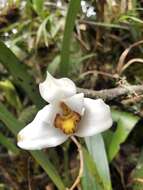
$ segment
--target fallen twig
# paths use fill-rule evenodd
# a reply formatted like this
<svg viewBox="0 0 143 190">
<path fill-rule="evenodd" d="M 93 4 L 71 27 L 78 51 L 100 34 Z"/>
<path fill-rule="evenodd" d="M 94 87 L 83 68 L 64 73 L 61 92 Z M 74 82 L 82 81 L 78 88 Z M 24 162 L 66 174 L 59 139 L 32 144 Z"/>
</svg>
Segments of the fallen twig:
<svg viewBox="0 0 143 190">
<path fill-rule="evenodd" d="M 86 97 L 93 98 L 101 98 L 105 100 L 111 100 L 124 95 L 139 93 L 143 93 L 143 85 L 130 85 L 126 87 L 118 87 L 110 89 L 99 90 L 99 91 L 88 89 L 80 88 L 76 89 L 78 90 L 78 93 L 84 93 Z"/>
</svg>

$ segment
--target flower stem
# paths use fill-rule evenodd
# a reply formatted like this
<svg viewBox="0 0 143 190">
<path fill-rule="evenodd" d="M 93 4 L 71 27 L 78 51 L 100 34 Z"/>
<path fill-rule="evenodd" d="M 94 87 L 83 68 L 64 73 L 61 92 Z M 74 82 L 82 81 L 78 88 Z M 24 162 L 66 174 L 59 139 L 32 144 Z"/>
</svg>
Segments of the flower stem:
<svg viewBox="0 0 143 190">
<path fill-rule="evenodd" d="M 73 184 L 70 188 L 67 188 L 67 190 L 74 190 L 74 189 L 79 183 L 83 173 L 83 154 L 82 149 L 80 144 L 74 136 L 71 136 L 71 140 L 74 142 L 78 149 L 80 160 L 80 166 L 79 173 Z"/>
</svg>

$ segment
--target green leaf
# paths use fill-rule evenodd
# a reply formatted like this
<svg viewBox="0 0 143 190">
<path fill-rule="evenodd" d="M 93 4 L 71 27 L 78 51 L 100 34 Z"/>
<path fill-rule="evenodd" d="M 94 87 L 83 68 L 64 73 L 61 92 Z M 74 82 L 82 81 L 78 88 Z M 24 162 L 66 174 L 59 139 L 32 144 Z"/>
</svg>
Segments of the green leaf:
<svg viewBox="0 0 143 190">
<path fill-rule="evenodd" d="M 37 47 L 40 41 L 41 39 L 42 41 L 42 37 L 43 37 L 45 45 L 46 46 L 48 47 L 49 42 L 48 41 L 48 33 L 46 27 L 46 26 L 48 22 L 49 20 L 50 22 L 51 17 L 49 16 L 47 16 L 43 21 L 39 27 L 38 32 L 37 30 L 36 44 Z"/>
<path fill-rule="evenodd" d="M 96 56 L 96 53 L 92 53 L 85 55 L 79 58 L 78 60 L 78 64 L 80 64 L 84 61 L 91 58 Z"/>
<path fill-rule="evenodd" d="M 110 162 L 112 161 L 115 156 L 116 156 L 120 149 L 120 144 L 121 144 L 125 141 L 139 119 L 139 117 L 133 115 L 133 114 L 125 112 L 114 110 L 112 110 L 112 114 L 113 120 L 117 122 L 117 128 L 115 132 L 113 134 L 111 139 L 111 135 L 110 137 L 110 143 L 107 149 L 108 149 L 108 157 Z"/>
<path fill-rule="evenodd" d="M 6 41 L 6 43 L 9 48 L 9 50 L 10 48 L 12 52 L 17 56 L 19 60 L 23 60 L 27 58 L 27 54 L 25 50 L 22 48 L 20 48 L 17 44 L 18 39 L 20 42 L 20 39 L 23 39 L 23 36 L 19 36 L 21 37 L 14 38 L 16 39 L 12 41 L 8 40 L 10 41 Z"/>
<path fill-rule="evenodd" d="M 16 108 L 16 110 L 20 111 L 22 107 L 20 100 L 17 94 L 16 90 L 14 86 L 11 82 L 12 81 L 6 80 L 4 81 L 0 81 L 0 89 L 4 91 L 6 99 L 9 104 L 15 108 Z"/>
<path fill-rule="evenodd" d="M 11 74 L 15 80 L 19 85 L 19 86 L 23 88 L 33 103 L 39 108 L 41 108 L 44 104 L 44 102 L 40 96 L 35 83 L 32 77 L 27 71 L 26 66 L 18 60 L 18 59 L 8 47 L 1 41 L 0 42 L 0 61 L 7 69 Z"/>
<path fill-rule="evenodd" d="M 143 178 L 143 149 L 142 149 L 139 159 L 137 165 L 133 171 L 132 175 L 132 179 L 133 185 L 132 186 L 133 190 L 142 190 L 143 188 L 142 180 Z"/>
<path fill-rule="evenodd" d="M 53 75 L 55 75 L 55 74 L 59 69 L 60 60 L 60 56 L 58 55 L 57 55 L 48 66 L 47 70 Z"/>
<path fill-rule="evenodd" d="M 44 5 L 44 0 L 33 0 L 33 7 L 37 14 L 42 16 Z"/>
<path fill-rule="evenodd" d="M 87 150 L 83 147 L 82 150 L 83 150 L 84 162 L 84 170 L 82 180 L 82 186 L 83 190 L 93 189 L 96 190 L 104 190 L 105 188 L 101 177 L 100 176 L 98 170 L 97 172 L 97 168 L 93 159 Z"/>
<path fill-rule="evenodd" d="M 37 110 L 35 106 L 29 106 L 27 107 L 21 111 L 21 114 L 20 112 L 18 120 L 23 123 L 27 124 L 31 122 L 36 114 L 38 110 Z"/>
<path fill-rule="evenodd" d="M 87 147 L 89 152 L 93 158 L 96 165 L 97 170 L 104 185 L 104 187 L 106 190 L 110 190 L 112 189 L 111 185 L 110 174 L 108 162 L 105 149 L 104 142 L 101 134 L 96 134 L 98 135 L 95 135 L 91 137 L 86 137 L 85 140 Z"/>
<path fill-rule="evenodd" d="M 122 21 L 130 19 L 130 20 L 135 22 L 136 23 L 143 24 L 143 21 L 140 19 L 134 16 L 126 15 L 124 15 L 118 20 Z"/>
<path fill-rule="evenodd" d="M 65 190 L 64 184 L 63 183 L 59 175 L 56 171 L 55 167 L 52 164 L 48 159 L 47 155 L 42 151 L 29 151 L 31 154 L 40 165 L 45 171 L 51 179 L 55 184 L 59 190 Z M 16 136 L 18 132 L 24 125 L 14 118 L 12 114 L 8 111 L 2 103 L 0 103 L 0 119 L 8 128 L 12 133 Z"/>
<path fill-rule="evenodd" d="M 66 21 L 65 25 L 64 34 L 62 45 L 61 55 L 60 72 L 63 76 L 67 74 L 69 70 L 70 56 L 70 47 L 72 36 L 72 34 L 75 22 L 76 17 L 78 12 L 80 8 L 80 0 L 70 0 L 70 2 L 67 14 Z"/>
<path fill-rule="evenodd" d="M 49 160 L 46 154 L 42 151 L 30 151 L 30 152 L 35 159 L 45 171 L 57 187 L 60 190 L 64 190 L 66 189 L 56 169 L 53 165 Z"/>
<path fill-rule="evenodd" d="M 5 137 L 1 132 L 0 134 L 0 144 L 1 144 L 5 147 L 12 152 L 17 155 L 21 152 L 20 151 L 11 140 L 7 137 Z"/>
<path fill-rule="evenodd" d="M 0 190 L 6 190 L 7 188 L 8 187 L 4 184 L 0 182 Z"/>
<path fill-rule="evenodd" d="M 82 189 L 85 190 L 93 189 L 96 190 L 97 188 L 96 189 L 96 184 L 95 180 L 94 180 L 92 175 L 90 173 L 87 166 L 86 162 L 84 162 L 84 168 L 82 180 L 81 179 L 82 185 Z"/>
<path fill-rule="evenodd" d="M 87 24 L 85 23 L 90 24 L 96 27 L 97 26 L 101 27 L 114 28 L 126 30 L 129 30 L 129 27 L 127 26 L 120 25 L 116 24 L 112 23 L 114 24 L 109 23 L 99 22 L 92 21 L 88 21 L 84 20 L 83 23 Z"/>
</svg>

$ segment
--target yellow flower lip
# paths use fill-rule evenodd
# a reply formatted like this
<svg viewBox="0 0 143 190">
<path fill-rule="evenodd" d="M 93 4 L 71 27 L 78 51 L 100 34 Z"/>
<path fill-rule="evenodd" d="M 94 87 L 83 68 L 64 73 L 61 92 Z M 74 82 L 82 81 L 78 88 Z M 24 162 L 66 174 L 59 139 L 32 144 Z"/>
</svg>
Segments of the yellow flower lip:
<svg viewBox="0 0 143 190">
<path fill-rule="evenodd" d="M 64 133 L 68 135 L 72 134 L 76 132 L 78 123 L 80 122 L 81 118 L 80 114 L 76 112 L 71 110 L 64 102 L 61 102 L 60 105 L 61 108 L 63 113 L 61 114 L 63 115 L 57 114 L 54 121 L 54 126 L 57 128 L 61 129 Z"/>
</svg>

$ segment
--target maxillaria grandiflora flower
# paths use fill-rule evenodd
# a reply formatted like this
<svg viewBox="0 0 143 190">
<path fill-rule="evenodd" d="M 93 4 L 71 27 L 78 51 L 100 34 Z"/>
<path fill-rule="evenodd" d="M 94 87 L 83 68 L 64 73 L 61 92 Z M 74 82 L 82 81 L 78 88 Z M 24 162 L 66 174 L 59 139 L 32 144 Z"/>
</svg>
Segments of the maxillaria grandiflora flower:
<svg viewBox="0 0 143 190">
<path fill-rule="evenodd" d="M 91 136 L 104 131 L 108 129 L 112 125 L 112 121 L 110 109 L 108 105 L 104 103 L 103 99 L 98 99 L 94 100 L 89 98 L 85 98 L 83 93 L 76 94 L 76 87 L 73 81 L 67 78 L 56 79 L 47 72 L 47 77 L 44 82 L 39 84 L 40 93 L 43 98 L 50 104 L 47 105 L 37 113 L 35 119 L 19 132 L 18 137 L 18 146 L 24 149 L 32 150 L 36 149 L 40 149 L 48 147 L 54 147 L 61 144 L 69 138 L 72 135 L 83 137 Z"/>
</svg>

